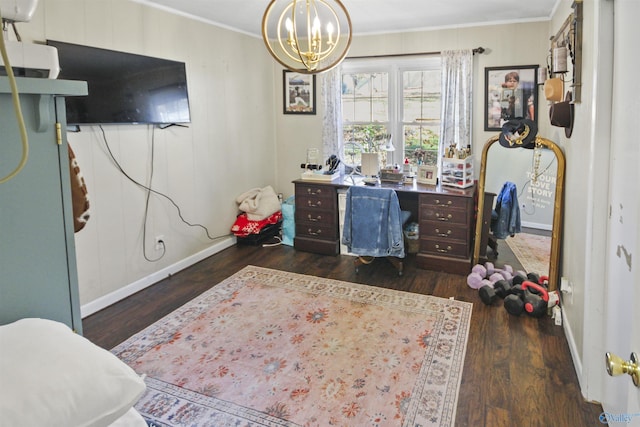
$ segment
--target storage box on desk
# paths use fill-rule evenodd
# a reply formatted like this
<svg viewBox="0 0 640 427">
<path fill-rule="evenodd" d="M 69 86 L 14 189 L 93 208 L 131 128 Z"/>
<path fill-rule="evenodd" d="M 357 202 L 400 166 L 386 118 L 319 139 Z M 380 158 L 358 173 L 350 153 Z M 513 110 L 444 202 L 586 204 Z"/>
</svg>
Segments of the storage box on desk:
<svg viewBox="0 0 640 427">
<path fill-rule="evenodd" d="M 385 182 L 401 183 L 404 179 L 404 174 L 397 171 L 393 169 L 382 169 L 380 172 L 380 181 Z"/>
<path fill-rule="evenodd" d="M 442 181 L 442 185 L 460 188 L 466 188 L 472 186 L 474 183 L 473 162 L 473 158 L 470 156 L 463 159 L 453 158 L 448 158 L 444 157 L 442 160 L 442 172 L 441 177 Z"/>
</svg>

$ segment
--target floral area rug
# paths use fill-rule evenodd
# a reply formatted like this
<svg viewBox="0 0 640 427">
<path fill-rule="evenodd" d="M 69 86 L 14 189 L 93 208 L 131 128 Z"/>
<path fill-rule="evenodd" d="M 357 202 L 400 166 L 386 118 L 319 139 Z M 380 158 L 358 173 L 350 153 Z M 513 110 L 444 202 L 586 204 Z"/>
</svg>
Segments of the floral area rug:
<svg viewBox="0 0 640 427">
<path fill-rule="evenodd" d="M 452 426 L 454 422 L 472 308 L 470 303 L 285 272 L 252 266 L 248 266 L 113 349 L 115 354 L 139 373 L 146 375 L 147 392 L 136 405 L 140 413 L 157 426 L 223 427 L 234 426 Z"/>
<path fill-rule="evenodd" d="M 505 241 L 511 249 L 518 260 L 522 265 L 524 269 L 527 273 L 533 272 L 542 275 L 549 275 L 549 268 L 551 244 L 551 237 L 547 236 L 537 235 L 525 233 L 518 233 L 511 237 L 507 237 Z"/>
</svg>

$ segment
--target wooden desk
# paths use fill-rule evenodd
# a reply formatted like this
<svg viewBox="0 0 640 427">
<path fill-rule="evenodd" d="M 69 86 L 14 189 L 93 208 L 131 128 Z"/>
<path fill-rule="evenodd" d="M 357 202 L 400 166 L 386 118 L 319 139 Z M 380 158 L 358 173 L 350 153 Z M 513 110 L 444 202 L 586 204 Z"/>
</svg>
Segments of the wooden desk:
<svg viewBox="0 0 640 427">
<path fill-rule="evenodd" d="M 416 256 L 416 263 L 419 268 L 466 275 L 470 272 L 472 256 L 476 206 L 475 199 L 477 190 L 475 186 L 466 189 L 418 184 L 395 184 L 383 183 L 377 187 L 394 189 L 397 193 L 402 209 L 413 213 L 408 221 L 419 222 L 420 241 L 419 250 Z M 363 185 L 358 178 L 344 177 L 330 182 L 305 180 L 295 180 L 295 212 L 296 234 L 294 240 L 294 247 L 299 250 L 330 255 L 340 254 L 340 222 L 338 204 L 338 191 L 353 185 Z"/>
</svg>

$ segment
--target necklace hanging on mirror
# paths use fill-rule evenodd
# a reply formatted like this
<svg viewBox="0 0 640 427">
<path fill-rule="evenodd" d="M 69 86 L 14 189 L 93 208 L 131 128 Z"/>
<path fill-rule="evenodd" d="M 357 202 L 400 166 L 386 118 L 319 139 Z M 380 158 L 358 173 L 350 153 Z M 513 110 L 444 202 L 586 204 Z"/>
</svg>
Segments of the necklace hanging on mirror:
<svg viewBox="0 0 640 427">
<path fill-rule="evenodd" d="M 536 137 L 535 145 L 533 153 L 532 181 L 533 184 L 537 184 L 537 181 L 540 174 L 539 170 L 542 152 L 542 145 L 538 137 Z"/>
</svg>

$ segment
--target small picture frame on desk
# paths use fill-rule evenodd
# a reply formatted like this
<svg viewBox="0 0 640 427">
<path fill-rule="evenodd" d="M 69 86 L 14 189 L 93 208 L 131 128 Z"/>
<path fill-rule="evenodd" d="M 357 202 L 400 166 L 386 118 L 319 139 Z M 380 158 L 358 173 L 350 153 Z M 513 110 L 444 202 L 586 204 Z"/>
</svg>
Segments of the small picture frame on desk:
<svg viewBox="0 0 640 427">
<path fill-rule="evenodd" d="M 419 165 L 418 168 L 416 182 L 423 184 L 432 185 L 436 185 L 437 183 L 438 168 L 437 165 Z"/>
</svg>

